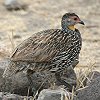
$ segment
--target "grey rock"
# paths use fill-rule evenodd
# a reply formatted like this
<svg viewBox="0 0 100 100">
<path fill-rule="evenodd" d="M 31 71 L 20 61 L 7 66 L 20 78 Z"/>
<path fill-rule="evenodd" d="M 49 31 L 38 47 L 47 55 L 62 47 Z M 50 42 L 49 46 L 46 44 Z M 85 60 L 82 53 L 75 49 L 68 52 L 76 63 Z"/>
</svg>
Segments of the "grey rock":
<svg viewBox="0 0 100 100">
<path fill-rule="evenodd" d="M 54 89 L 56 90 L 49 89 L 45 89 L 41 91 L 37 100 L 71 100 L 72 94 L 69 92 L 63 89 Z M 76 100 L 75 96 L 73 99 L 74 100 Z"/>
<path fill-rule="evenodd" d="M 0 100 L 33 100 L 33 97 L 31 96 L 22 96 L 18 95 L 5 92 L 0 92 Z"/>
<path fill-rule="evenodd" d="M 28 91 L 28 89 L 30 85 L 26 76 L 24 73 L 20 73 L 16 74 L 17 75 L 10 77 L 12 78 L 7 79 L 3 79 L 3 78 L 0 79 L 0 83 L 2 83 L 0 86 L 0 90 L 4 92 L 17 93 L 15 94 L 23 95 L 27 95 Z M 1 79 L 2 79 L 2 80 L 1 81 Z"/>
<path fill-rule="evenodd" d="M 2 100 L 3 96 L 3 92 L 0 92 L 0 100 Z"/>
<path fill-rule="evenodd" d="M 86 86 L 90 85 L 91 81 L 98 77 L 100 77 L 100 72 L 96 71 L 93 71 L 89 73 L 87 77 L 89 78 L 87 79 L 86 77 L 86 80 L 84 82 L 84 86 Z"/>
<path fill-rule="evenodd" d="M 37 72 L 35 72 L 35 73 L 31 75 L 31 78 L 34 84 L 33 83 L 33 87 L 35 87 L 37 91 L 38 90 L 40 89 L 40 90 L 49 88 L 51 85 L 55 83 L 55 85 L 60 86 L 60 85 L 64 85 L 66 89 L 66 90 L 71 91 L 72 91 L 72 87 L 74 86 L 75 88 L 76 84 L 76 78 L 77 80 L 76 75 L 73 68 L 71 67 L 72 68 L 67 68 L 66 71 L 65 69 L 63 73 L 59 72 L 61 73 L 56 73 L 56 74 L 49 71 Z"/>
<path fill-rule="evenodd" d="M 6 9 L 11 11 L 14 10 L 20 10 L 21 9 L 26 10 L 27 6 L 27 5 L 23 3 L 19 0 L 5 0 L 5 5 Z"/>
<path fill-rule="evenodd" d="M 7 67 L 10 62 L 10 59 L 8 58 L 4 58 L 6 59 L 0 60 L 0 69 L 3 70 Z M 2 74 L 3 72 L 4 71 L 0 71 Z"/>
<path fill-rule="evenodd" d="M 77 99 L 82 100 L 100 100 L 100 77 L 96 77 L 98 78 L 93 79 L 90 84 L 86 87 L 82 89 L 79 90 L 77 94 Z"/>
<path fill-rule="evenodd" d="M 9 64 L 9 60 L 2 60 L 4 61 L 0 61 L 0 91 L 7 92 L 15 93 L 21 95 L 27 95 L 28 89 L 30 85 L 27 78 L 25 73 L 21 72 L 20 72 L 14 76 L 10 77 L 12 78 L 7 78 L 7 79 L 2 77 L 3 71 L 4 73 L 4 68 Z M 30 91 L 31 93 L 31 90 Z"/>
<path fill-rule="evenodd" d="M 9 94 L 9 93 L 5 95 L 4 94 L 2 100 L 23 100 L 21 97 L 21 96 L 14 94 Z"/>
<path fill-rule="evenodd" d="M 18 39 L 22 37 L 21 36 L 16 34 L 16 35 L 13 36 L 14 39 Z"/>
<path fill-rule="evenodd" d="M 52 73 L 45 71 L 41 72 L 42 73 L 38 72 L 35 72 L 35 73 L 31 75 L 32 82 L 34 83 L 33 86 L 34 88 L 35 86 L 36 90 L 39 90 L 40 88 L 40 90 L 49 88 L 53 83 L 57 81 L 55 75 Z"/>
</svg>

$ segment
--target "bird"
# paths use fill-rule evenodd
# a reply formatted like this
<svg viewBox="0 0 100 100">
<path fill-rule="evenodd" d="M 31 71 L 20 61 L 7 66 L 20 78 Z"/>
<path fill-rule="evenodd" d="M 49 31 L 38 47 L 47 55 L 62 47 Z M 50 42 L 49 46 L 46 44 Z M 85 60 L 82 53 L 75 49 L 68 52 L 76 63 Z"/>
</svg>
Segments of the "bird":
<svg viewBox="0 0 100 100">
<path fill-rule="evenodd" d="M 79 18 L 79 16 L 74 13 L 66 13 L 62 16 L 61 23 L 61 29 L 49 29 L 35 33 L 30 37 L 22 42 L 22 43 L 18 45 L 11 55 L 10 60 L 10 62 L 8 66 L 5 70 L 3 74 L 3 77 L 6 78 L 10 77 L 15 74 L 22 71 L 26 71 L 28 75 L 32 74 L 32 73 L 45 71 L 54 73 L 55 77 L 57 74 L 57 79 L 59 80 L 61 76 L 60 77 L 60 73 L 62 73 L 69 68 L 73 69 L 79 62 L 79 55 L 81 50 L 82 44 L 82 39 L 81 34 L 78 29 L 74 28 L 76 24 L 80 24 L 85 25 L 83 21 Z"/>
</svg>

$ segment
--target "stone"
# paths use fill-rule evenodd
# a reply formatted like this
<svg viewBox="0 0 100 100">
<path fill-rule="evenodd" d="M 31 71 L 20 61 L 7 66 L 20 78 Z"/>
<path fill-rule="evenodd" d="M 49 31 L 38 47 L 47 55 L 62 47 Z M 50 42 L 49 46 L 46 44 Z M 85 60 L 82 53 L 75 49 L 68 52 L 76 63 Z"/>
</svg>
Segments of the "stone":
<svg viewBox="0 0 100 100">
<path fill-rule="evenodd" d="M 5 92 L 0 92 L 0 100 L 33 100 L 33 97 L 31 96 L 22 96 L 15 94 L 13 94 Z"/>
<path fill-rule="evenodd" d="M 7 67 L 9 63 L 9 61 L 7 60 L 2 60 L 4 61 L 0 61 L 0 91 L 7 92 L 15 93 L 21 95 L 27 95 L 28 89 L 30 85 L 27 78 L 25 73 L 21 72 L 20 72 L 14 76 L 13 76 L 10 78 L 3 78 L 2 75 L 4 71 L 5 67 Z M 31 94 L 31 89 L 30 92 Z"/>
<path fill-rule="evenodd" d="M 96 71 L 91 71 L 93 72 L 90 72 L 84 82 L 84 86 L 88 86 L 91 82 L 93 80 L 98 77 L 100 77 L 100 72 Z"/>
<path fill-rule="evenodd" d="M 5 3 L 4 4 L 7 10 L 11 11 L 14 10 L 20 10 L 21 9 L 26 10 L 27 6 L 24 2 L 23 4 L 20 0 L 5 0 Z"/>
<path fill-rule="evenodd" d="M 34 88 L 35 86 L 36 90 L 38 90 L 41 89 L 39 90 L 50 88 L 48 87 L 52 87 L 50 86 L 55 83 L 55 85 L 60 86 L 60 85 L 64 85 L 66 90 L 67 90 L 71 92 L 74 85 L 75 88 L 76 84 L 76 78 L 77 80 L 76 75 L 73 68 L 68 68 L 62 73 L 56 73 L 56 74 L 49 71 L 48 72 L 46 71 L 40 72 L 42 73 L 38 72 L 35 72 L 35 73 L 31 75 L 32 82 L 34 83 L 33 86 Z M 62 76 L 59 76 L 60 75 Z"/>
<path fill-rule="evenodd" d="M 92 80 L 89 85 L 84 88 L 77 91 L 77 99 L 80 100 L 100 100 L 100 76 L 98 76 L 98 77 Z"/>
<path fill-rule="evenodd" d="M 17 94 L 21 95 L 25 95 L 23 96 L 27 95 L 29 87 L 30 87 L 30 85 L 26 76 L 24 73 L 19 73 L 14 76 L 10 78 L 7 79 L 3 79 L 2 77 L 2 82 L 0 78 L 0 83 L 2 83 L 0 86 L 0 90 L 4 92 L 8 92 Z"/>
<path fill-rule="evenodd" d="M 39 95 L 37 100 L 70 100 L 72 96 L 73 95 L 69 92 L 63 89 L 53 89 L 55 90 L 49 89 L 45 89 L 41 91 Z M 74 95 L 73 100 L 76 100 L 76 98 Z"/>
<path fill-rule="evenodd" d="M 3 92 L 0 92 L 0 100 L 2 100 L 3 96 Z"/>
<path fill-rule="evenodd" d="M 22 97 L 15 94 L 6 93 L 8 94 L 4 95 L 3 96 L 3 100 L 24 100 L 21 98 Z"/>
</svg>

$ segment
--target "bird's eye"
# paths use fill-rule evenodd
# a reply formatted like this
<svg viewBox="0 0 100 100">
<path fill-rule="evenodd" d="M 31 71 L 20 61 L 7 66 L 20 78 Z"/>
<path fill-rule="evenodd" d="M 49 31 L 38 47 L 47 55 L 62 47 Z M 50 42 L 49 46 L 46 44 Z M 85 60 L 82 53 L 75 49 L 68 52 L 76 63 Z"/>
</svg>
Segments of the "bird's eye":
<svg viewBox="0 0 100 100">
<path fill-rule="evenodd" d="M 75 22 L 77 19 L 78 18 L 74 18 Z"/>
</svg>

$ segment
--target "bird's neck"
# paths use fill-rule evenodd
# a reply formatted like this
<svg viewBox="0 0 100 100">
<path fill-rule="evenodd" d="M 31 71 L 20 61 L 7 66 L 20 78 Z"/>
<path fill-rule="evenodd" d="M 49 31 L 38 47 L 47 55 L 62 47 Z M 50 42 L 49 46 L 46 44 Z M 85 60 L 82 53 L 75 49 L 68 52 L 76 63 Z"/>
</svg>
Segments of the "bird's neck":
<svg viewBox="0 0 100 100">
<path fill-rule="evenodd" d="M 62 25 L 62 29 L 65 30 L 69 30 L 69 29 L 73 31 L 75 31 L 75 29 L 76 29 L 74 25 L 70 25 L 68 26 L 63 23 Z"/>
</svg>

